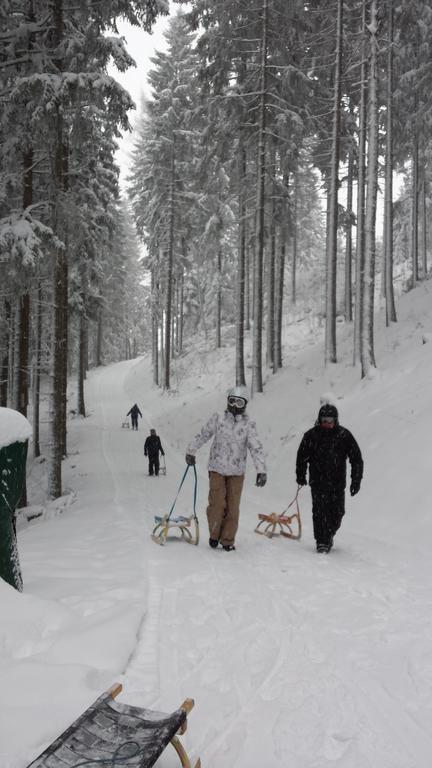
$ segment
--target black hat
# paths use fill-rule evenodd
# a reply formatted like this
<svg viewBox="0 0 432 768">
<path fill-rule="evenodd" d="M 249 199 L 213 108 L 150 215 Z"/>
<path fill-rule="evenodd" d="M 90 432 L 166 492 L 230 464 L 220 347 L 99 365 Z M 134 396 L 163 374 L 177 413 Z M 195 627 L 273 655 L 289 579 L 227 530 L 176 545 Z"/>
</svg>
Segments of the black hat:
<svg viewBox="0 0 432 768">
<path fill-rule="evenodd" d="M 318 418 L 318 422 L 324 417 L 333 417 L 337 422 L 338 418 L 338 412 L 336 407 L 329 403 L 325 403 L 327 404 L 322 405 L 319 411 Z"/>
</svg>

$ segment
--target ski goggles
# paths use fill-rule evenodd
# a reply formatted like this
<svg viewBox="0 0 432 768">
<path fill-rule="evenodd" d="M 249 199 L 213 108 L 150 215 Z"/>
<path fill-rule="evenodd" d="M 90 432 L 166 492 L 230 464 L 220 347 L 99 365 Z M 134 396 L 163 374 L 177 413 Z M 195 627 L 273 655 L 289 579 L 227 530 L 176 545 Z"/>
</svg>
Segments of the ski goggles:
<svg viewBox="0 0 432 768">
<path fill-rule="evenodd" d="M 333 425 L 335 422 L 336 421 L 334 417 L 328 416 L 325 416 L 320 418 L 320 423 L 323 424 Z"/>
<path fill-rule="evenodd" d="M 243 408 L 245 407 L 247 402 L 244 398 L 240 397 L 233 396 L 229 396 L 228 399 L 228 404 L 235 407 L 239 408 Z"/>
</svg>

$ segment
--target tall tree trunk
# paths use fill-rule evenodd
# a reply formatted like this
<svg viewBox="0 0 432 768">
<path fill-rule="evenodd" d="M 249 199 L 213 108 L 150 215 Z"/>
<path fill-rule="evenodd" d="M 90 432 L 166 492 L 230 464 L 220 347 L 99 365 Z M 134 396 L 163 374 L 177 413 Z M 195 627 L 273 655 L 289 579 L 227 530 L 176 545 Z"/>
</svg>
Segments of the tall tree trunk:
<svg viewBox="0 0 432 768">
<path fill-rule="evenodd" d="M 35 337 L 34 356 L 33 379 L 33 442 L 34 458 L 40 457 L 40 397 L 41 381 L 42 349 L 42 289 L 40 281 L 37 288 L 35 305 L 36 309 Z"/>
<path fill-rule="evenodd" d="M 387 77 L 386 92 L 386 140 L 385 165 L 384 225 L 384 255 L 386 316 L 386 325 L 397 321 L 394 296 L 393 277 L 393 0 L 388 0 L 387 4 L 388 26 Z"/>
<path fill-rule="evenodd" d="M 346 232 L 345 255 L 345 320 L 350 323 L 353 319 L 352 306 L 352 213 L 353 191 L 353 172 L 354 168 L 353 147 L 352 141 L 350 141 L 348 152 L 347 185 L 347 213 Z M 350 102 L 350 114 L 352 115 L 353 109 L 351 99 Z"/>
<path fill-rule="evenodd" d="M 263 313 L 263 271 L 264 237 L 265 182 L 266 148 L 265 134 L 266 124 L 267 76 L 267 68 L 268 0 L 262 0 L 262 28 L 260 74 L 260 99 L 258 145 L 257 170 L 257 202 L 256 225 L 256 244 L 254 274 L 254 310 L 252 376 L 252 392 L 263 392 L 262 366 L 262 335 Z"/>
<path fill-rule="evenodd" d="M 182 265 L 181 270 L 179 288 L 179 315 L 178 319 L 179 347 L 179 353 L 183 352 L 183 338 L 184 316 L 184 268 Z"/>
<path fill-rule="evenodd" d="M 67 363 L 67 331 L 65 323 L 68 272 L 66 250 L 60 247 L 57 251 L 54 263 L 54 305 L 53 328 L 52 383 L 52 393 L 50 409 L 51 432 L 48 486 L 49 494 L 53 499 L 62 495 L 62 461 L 65 451 L 65 390 Z M 64 194 L 67 188 L 67 180 L 65 176 L 65 149 L 63 118 L 61 106 L 58 102 L 56 120 L 56 140 L 54 166 L 56 193 L 56 201 L 54 207 L 54 231 L 60 239 L 66 240 L 64 229 L 62 225 L 64 218 L 61 210 Z M 53 33 L 57 47 L 60 46 L 64 33 L 63 8 L 62 0 L 53 0 Z M 56 63 L 59 72 L 63 71 L 60 58 Z"/>
<path fill-rule="evenodd" d="M 86 319 L 82 310 L 79 315 L 79 335 L 78 366 L 78 390 L 77 409 L 79 415 L 85 417 L 86 415 L 84 391 L 85 365 L 86 349 L 85 350 L 86 342 Z"/>
<path fill-rule="evenodd" d="M 292 249 L 291 289 L 291 303 L 293 307 L 296 305 L 297 291 L 297 271 L 298 249 L 298 186 L 299 182 L 298 175 L 298 164 L 296 161 L 293 183 L 293 200 Z"/>
<path fill-rule="evenodd" d="M 216 265 L 217 282 L 216 301 L 216 347 L 218 350 L 221 346 L 221 322 L 222 300 L 222 251 L 220 245 L 217 252 Z"/>
<path fill-rule="evenodd" d="M 427 255 L 427 212 L 426 201 L 427 197 L 426 192 L 426 158 L 423 165 L 422 174 L 421 199 L 422 237 L 422 272 L 424 279 L 427 275 L 428 270 Z"/>
<path fill-rule="evenodd" d="M 375 236 L 378 175 L 378 111 L 377 92 L 378 84 L 377 61 L 377 7 L 376 0 L 372 0 L 369 29 L 370 41 L 370 68 L 368 88 L 368 120 L 367 193 L 365 217 L 365 253 L 364 276 L 363 321 L 361 348 L 362 377 L 367 375 L 371 367 L 375 367 L 374 344 L 374 299 L 375 277 L 375 255 L 376 249 Z"/>
<path fill-rule="evenodd" d="M 353 365 L 357 364 L 361 357 L 361 347 L 363 311 L 364 265 L 364 243 L 365 233 L 364 229 L 365 213 L 365 169 L 367 106 L 367 50 L 366 27 L 366 12 L 367 0 L 362 1 L 362 35 L 360 81 L 359 130 L 358 165 L 357 204 L 357 232 L 356 236 L 355 289 L 354 335 L 353 354 Z"/>
<path fill-rule="evenodd" d="M 170 367 L 171 345 L 171 324 L 172 302 L 173 265 L 174 257 L 174 220 L 175 216 L 174 199 L 175 169 L 175 160 L 174 147 L 173 145 L 171 161 L 171 174 L 169 198 L 169 220 L 168 243 L 166 283 L 165 333 L 165 355 L 164 378 L 164 389 L 170 389 Z"/>
<path fill-rule="evenodd" d="M 0 373 L 0 407 L 7 407 L 8 399 L 9 366 L 10 338 L 10 330 L 11 310 L 9 301 L 5 300 L 4 303 L 4 315 L 5 321 L 3 325 L 1 338 L 2 344 L 1 348 Z"/>
<path fill-rule="evenodd" d="M 336 293 L 338 202 L 340 135 L 341 76 L 343 37 L 343 0 L 338 0 L 334 86 L 332 148 L 332 154 L 330 174 L 330 184 L 328 200 L 328 223 L 329 229 L 327 237 L 326 272 L 326 313 L 325 336 L 325 362 L 337 363 L 336 336 Z"/>
<path fill-rule="evenodd" d="M 283 308 L 284 282 L 285 262 L 287 235 L 288 203 L 288 186 L 289 178 L 287 173 L 283 174 L 283 184 L 284 188 L 282 204 L 282 218 L 279 230 L 279 239 L 277 247 L 277 255 L 275 269 L 275 282 L 276 286 L 275 295 L 275 323 L 274 354 L 273 373 L 282 367 L 282 330 Z"/>
<path fill-rule="evenodd" d="M 246 204 L 245 200 L 246 178 L 246 151 L 241 123 L 238 128 L 237 168 L 238 202 L 239 219 L 238 224 L 236 287 L 236 385 L 246 385 L 245 375 L 244 352 L 245 308 L 247 286 L 246 285 Z"/>
<path fill-rule="evenodd" d="M 97 325 L 96 348 L 96 358 L 95 362 L 96 366 L 103 366 L 103 356 L 102 352 L 103 346 L 103 312 L 102 307 L 99 307 L 97 315 Z"/>
<path fill-rule="evenodd" d="M 271 143 L 271 155 L 270 159 L 271 177 L 269 184 L 271 192 L 271 199 L 269 205 L 270 214 L 269 231 L 270 247 L 269 245 L 267 263 L 268 267 L 267 274 L 267 346 L 266 361 L 268 366 L 273 369 L 275 357 L 274 351 L 275 339 L 275 273 L 276 251 L 276 206 L 275 202 L 276 196 L 276 146 L 274 137 Z"/>
<path fill-rule="evenodd" d="M 419 142 L 417 120 L 418 99 L 416 92 L 415 97 L 415 120 L 414 133 L 412 145 L 412 203 L 411 226 L 411 249 L 412 271 L 412 286 L 415 287 L 419 279 L 418 239 L 418 186 L 419 170 L 418 166 L 419 152 Z"/>
</svg>

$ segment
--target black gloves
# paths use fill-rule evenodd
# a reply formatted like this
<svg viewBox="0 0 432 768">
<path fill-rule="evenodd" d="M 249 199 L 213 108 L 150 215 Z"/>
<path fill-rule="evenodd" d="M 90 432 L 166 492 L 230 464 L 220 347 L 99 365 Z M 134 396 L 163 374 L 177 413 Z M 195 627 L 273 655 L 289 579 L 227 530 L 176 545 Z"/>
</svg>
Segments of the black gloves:
<svg viewBox="0 0 432 768">
<path fill-rule="evenodd" d="M 299 486 L 303 486 L 307 485 L 307 482 L 305 477 L 297 477 L 297 485 Z"/>
<path fill-rule="evenodd" d="M 163 450 L 161 450 L 161 455 L 164 456 L 165 456 L 165 454 Z"/>
<path fill-rule="evenodd" d="M 258 473 L 257 475 L 256 482 L 256 486 L 261 487 L 262 487 L 266 484 L 267 478 L 267 477 L 266 473 Z"/>
<path fill-rule="evenodd" d="M 194 466 L 196 462 L 195 457 L 195 456 L 190 454 L 186 454 L 185 459 L 188 466 Z"/>
<path fill-rule="evenodd" d="M 352 481 L 350 487 L 350 492 L 351 496 L 352 496 L 356 495 L 359 492 L 360 488 L 360 482 Z"/>
</svg>

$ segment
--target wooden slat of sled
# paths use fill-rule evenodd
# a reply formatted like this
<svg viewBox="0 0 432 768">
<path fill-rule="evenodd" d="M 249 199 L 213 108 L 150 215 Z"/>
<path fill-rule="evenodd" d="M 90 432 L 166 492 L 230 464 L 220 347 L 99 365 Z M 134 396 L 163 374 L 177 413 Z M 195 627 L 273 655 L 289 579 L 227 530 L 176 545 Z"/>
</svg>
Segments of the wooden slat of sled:
<svg viewBox="0 0 432 768">
<path fill-rule="evenodd" d="M 193 699 L 186 699 L 178 710 L 170 714 L 163 713 L 118 703 L 114 699 L 122 690 L 121 684 L 115 684 L 97 700 L 37 758 L 27 768 L 76 768 L 76 766 L 92 766 L 98 763 L 102 765 L 121 765 L 127 768 L 151 768 L 170 742 L 178 754 L 183 768 L 193 768 L 184 747 L 178 737 L 187 730 L 187 716 L 194 706 Z M 194 768 L 200 768 L 201 764 L 199 758 Z"/>
</svg>

